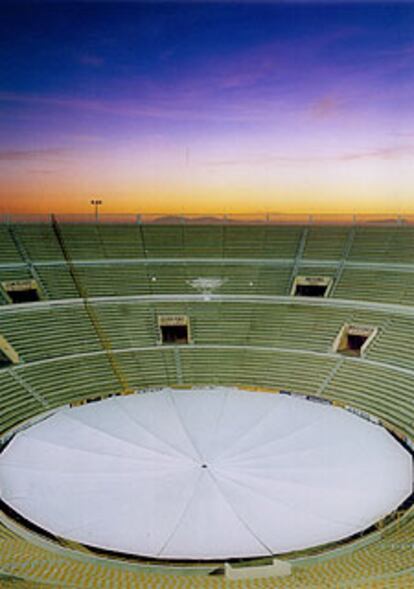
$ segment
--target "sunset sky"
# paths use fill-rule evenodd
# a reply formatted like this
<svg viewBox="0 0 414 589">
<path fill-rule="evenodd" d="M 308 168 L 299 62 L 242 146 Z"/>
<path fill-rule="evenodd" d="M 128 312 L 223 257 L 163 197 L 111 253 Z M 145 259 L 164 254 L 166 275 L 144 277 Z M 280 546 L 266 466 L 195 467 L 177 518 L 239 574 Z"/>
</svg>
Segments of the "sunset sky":
<svg viewBox="0 0 414 589">
<path fill-rule="evenodd" d="M 0 13 L 0 212 L 89 212 L 91 198 L 100 197 L 104 201 L 103 212 L 266 212 L 414 212 L 414 3 L 336 2 L 226 2 L 161 3 L 85 2 L 1 0 Z"/>
</svg>

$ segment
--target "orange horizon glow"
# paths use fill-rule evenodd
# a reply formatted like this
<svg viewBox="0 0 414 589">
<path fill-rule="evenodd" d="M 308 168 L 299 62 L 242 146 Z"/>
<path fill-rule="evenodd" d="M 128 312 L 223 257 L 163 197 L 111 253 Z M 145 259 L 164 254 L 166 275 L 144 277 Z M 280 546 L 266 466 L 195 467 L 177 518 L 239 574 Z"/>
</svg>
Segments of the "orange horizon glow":
<svg viewBox="0 0 414 589">
<path fill-rule="evenodd" d="M 130 215 L 164 215 L 179 216 L 228 215 L 263 216 L 267 215 L 282 216 L 323 216 L 330 217 L 334 220 L 346 216 L 401 216 L 414 215 L 414 207 L 401 210 L 390 208 L 365 207 L 360 209 L 343 207 L 335 208 L 294 208 L 278 207 L 278 209 L 264 209 L 239 207 L 230 209 L 229 207 L 222 208 L 212 206 L 208 207 L 183 207 L 177 208 L 176 206 L 157 208 L 140 206 L 135 208 L 127 207 L 109 207 L 105 205 L 99 208 L 99 214 L 103 216 Z M 24 205 L 6 210 L 0 208 L 0 216 L 15 215 L 29 216 L 58 214 L 63 215 L 94 215 L 94 208 L 88 204 L 82 207 L 74 206 L 49 206 L 45 203 L 41 206 L 34 208 L 31 201 Z"/>
<path fill-rule="evenodd" d="M 343 190 L 337 189 L 340 197 L 334 198 L 329 194 L 315 194 L 311 192 L 302 197 L 285 192 L 278 195 L 260 195 L 259 191 L 250 191 L 240 197 L 236 190 L 211 193 L 205 189 L 192 194 L 181 191 L 167 193 L 141 189 L 136 195 L 123 195 L 92 191 L 76 196 L 70 193 L 53 191 L 51 195 L 44 194 L 23 194 L 10 192 L 6 200 L 0 199 L 0 214 L 92 214 L 94 209 L 90 202 L 93 198 L 100 198 L 103 202 L 99 209 L 102 214 L 249 214 L 320 215 L 346 215 L 391 214 L 395 215 L 414 214 L 414 199 L 391 199 L 385 194 L 382 198 L 363 196 L 347 197 Z"/>
</svg>

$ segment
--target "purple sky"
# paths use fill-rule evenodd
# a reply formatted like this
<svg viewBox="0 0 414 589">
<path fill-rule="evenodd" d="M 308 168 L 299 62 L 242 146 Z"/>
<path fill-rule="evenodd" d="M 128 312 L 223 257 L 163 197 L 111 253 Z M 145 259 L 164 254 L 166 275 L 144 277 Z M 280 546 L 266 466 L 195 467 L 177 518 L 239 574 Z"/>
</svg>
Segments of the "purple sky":
<svg viewBox="0 0 414 589">
<path fill-rule="evenodd" d="M 100 194 L 108 211 L 173 210 L 367 211 L 371 210 L 414 211 L 413 186 L 414 170 L 414 4 L 406 3 L 220 3 L 24 2 L 3 2 L 0 23 L 0 63 L 3 74 L 0 89 L 0 211 L 59 210 L 87 210 L 90 196 Z"/>
</svg>

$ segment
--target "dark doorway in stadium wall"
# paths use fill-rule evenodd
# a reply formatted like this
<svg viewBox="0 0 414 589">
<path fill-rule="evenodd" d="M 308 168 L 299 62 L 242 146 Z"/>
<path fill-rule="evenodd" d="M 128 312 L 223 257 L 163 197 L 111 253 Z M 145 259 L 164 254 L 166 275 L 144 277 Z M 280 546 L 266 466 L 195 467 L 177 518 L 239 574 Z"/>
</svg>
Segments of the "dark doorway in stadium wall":
<svg viewBox="0 0 414 589">
<path fill-rule="evenodd" d="M 0 369 L 12 365 L 12 362 L 8 356 L 1 350 L 0 351 Z"/>
<path fill-rule="evenodd" d="M 324 285 L 309 284 L 309 285 L 302 284 L 297 286 L 295 296 L 303 296 L 320 297 L 324 297 L 327 287 Z"/>
<path fill-rule="evenodd" d="M 348 334 L 348 347 L 350 352 L 354 352 L 356 353 L 360 352 L 360 351 L 367 339 L 367 337 L 363 335 L 355 334 Z"/>
<path fill-rule="evenodd" d="M 318 276 L 297 276 L 294 281 L 291 293 L 294 296 L 317 297 L 326 297 L 329 293 L 332 283 L 332 279 L 328 277 Z"/>
<path fill-rule="evenodd" d="M 190 324 L 188 316 L 184 315 L 158 315 L 159 338 L 160 336 L 159 343 L 165 345 L 181 345 L 190 343 Z"/>
<path fill-rule="evenodd" d="M 334 343 L 334 351 L 346 355 L 359 357 L 363 354 L 377 333 L 377 328 L 371 326 L 353 325 L 345 324 L 341 329 Z"/>
<path fill-rule="evenodd" d="M 3 282 L 2 286 L 9 300 L 13 304 L 18 304 L 31 302 L 35 302 L 41 300 L 39 289 L 35 280 L 20 280 L 18 281 Z"/>
<path fill-rule="evenodd" d="M 162 343 L 164 344 L 188 344 L 188 330 L 186 325 L 161 325 Z"/>
<path fill-rule="evenodd" d="M 40 300 L 36 289 L 26 289 L 28 290 L 16 291 L 12 291 L 8 293 L 8 294 L 11 299 L 13 304 L 16 304 L 30 302 L 35 302 Z"/>
</svg>

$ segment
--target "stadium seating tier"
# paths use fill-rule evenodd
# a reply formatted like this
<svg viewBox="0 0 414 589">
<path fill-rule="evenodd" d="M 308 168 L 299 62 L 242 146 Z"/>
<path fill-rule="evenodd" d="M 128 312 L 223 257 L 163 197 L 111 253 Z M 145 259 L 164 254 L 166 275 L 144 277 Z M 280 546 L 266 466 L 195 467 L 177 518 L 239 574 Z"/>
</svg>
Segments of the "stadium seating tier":
<svg viewBox="0 0 414 589">
<path fill-rule="evenodd" d="M 21 363 L 0 368 L 0 433 L 6 440 L 9 431 L 65 404 L 90 401 L 149 387 L 228 384 L 246 387 L 262 387 L 317 396 L 375 416 L 407 441 L 414 439 L 414 228 L 408 226 L 204 225 L 179 224 L 175 225 L 61 224 L 59 231 L 51 223 L 0 224 L 0 283 L 36 279 L 42 302 L 12 305 L 3 286 L 0 290 L 0 332 L 19 354 Z M 4 517 L 0 529 L 0 588 L 41 589 L 45 587 L 91 589 L 219 588 L 224 587 L 325 589 L 414 587 L 414 516 L 412 507 L 397 519 L 352 542 L 292 556 L 293 574 L 281 580 L 226 581 L 209 566 L 170 568 L 99 556 L 85 549 L 54 544 Z M 331 346 L 344 323 L 374 326 L 378 333 L 360 359 L 336 354 Z M 156 319 L 161 315 L 188 315 L 191 339 L 188 345 L 161 345 Z M 326 299 L 289 298 L 295 276 L 326 276 L 334 280 Z"/>
</svg>

